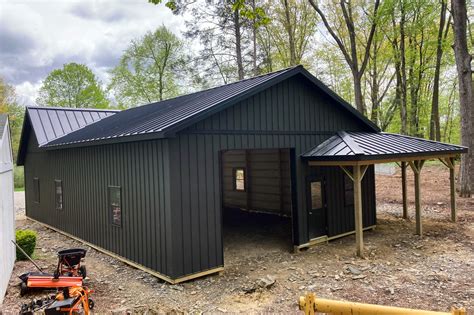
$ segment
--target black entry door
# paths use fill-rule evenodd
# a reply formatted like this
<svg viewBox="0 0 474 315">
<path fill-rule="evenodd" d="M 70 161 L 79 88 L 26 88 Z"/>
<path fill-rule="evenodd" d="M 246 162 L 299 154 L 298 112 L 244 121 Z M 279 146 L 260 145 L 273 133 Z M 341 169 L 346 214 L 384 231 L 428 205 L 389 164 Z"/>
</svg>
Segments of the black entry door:
<svg viewBox="0 0 474 315">
<path fill-rule="evenodd" d="M 307 181 L 308 219 L 308 224 L 309 238 L 311 239 L 326 235 L 327 235 L 327 207 L 326 209 L 324 182 L 321 178 L 312 178 Z"/>
</svg>

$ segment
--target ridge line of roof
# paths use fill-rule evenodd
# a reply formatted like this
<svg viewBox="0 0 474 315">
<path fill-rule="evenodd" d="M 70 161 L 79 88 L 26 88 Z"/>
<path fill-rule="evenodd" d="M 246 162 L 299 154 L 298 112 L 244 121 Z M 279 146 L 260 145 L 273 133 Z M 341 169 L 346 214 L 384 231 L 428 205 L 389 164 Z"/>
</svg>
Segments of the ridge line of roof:
<svg viewBox="0 0 474 315">
<path fill-rule="evenodd" d="M 177 131 L 181 130 L 190 124 L 231 105 L 240 98 L 244 98 L 265 88 L 295 75 L 300 75 L 318 88 L 321 92 L 326 94 L 361 122 L 374 132 L 380 132 L 380 129 L 372 122 L 361 114 L 350 104 L 339 96 L 333 91 L 309 72 L 301 65 L 287 68 L 253 77 L 208 89 L 194 92 L 158 102 L 142 105 L 125 110 L 117 114 L 106 117 L 95 123 L 86 126 L 54 140 L 49 143 L 44 145 L 44 147 L 58 147 L 65 146 L 76 143 L 90 143 L 100 139 L 110 139 L 138 135 L 156 134 L 161 137 L 173 136 Z M 127 116 L 120 114 L 127 112 L 141 114 L 134 111 L 140 108 L 148 107 L 148 111 L 161 111 L 161 108 L 166 109 L 174 103 L 179 103 L 181 98 L 186 97 L 193 99 L 213 94 L 211 91 L 241 83 L 250 81 L 252 86 L 248 87 L 244 90 L 232 96 L 223 98 L 217 103 L 211 106 L 204 106 L 189 115 L 174 120 L 164 126 L 147 132 L 114 134 L 113 136 L 99 137 L 96 135 L 87 135 L 88 139 L 60 141 L 65 138 L 70 139 L 76 134 L 84 133 L 84 130 L 94 130 L 104 125 L 108 121 L 117 121 Z M 253 85 L 252 80 L 260 81 Z M 183 110 L 179 109 L 180 116 Z M 138 116 L 135 119 L 140 122 Z"/>
<path fill-rule="evenodd" d="M 248 78 L 230 83 L 221 85 L 211 88 L 179 96 L 161 101 L 156 102 L 142 105 L 130 108 L 122 112 L 159 104 L 160 103 L 185 97 L 200 93 L 206 93 L 206 92 L 231 85 L 264 77 L 273 76 L 268 80 L 272 80 L 286 73 L 289 73 L 298 69 L 305 69 L 301 64 L 296 66 L 290 67 L 269 73 L 264 74 L 257 76 Z M 89 128 L 95 124 L 91 124 L 86 126 L 71 133 L 58 138 L 42 146 L 46 148 L 51 147 L 56 147 L 70 144 L 81 143 L 89 143 L 98 140 L 106 140 L 114 138 L 119 138 L 125 136 L 123 135 L 120 136 L 116 135 L 112 137 L 100 137 L 83 140 L 66 142 L 54 143 L 65 137 L 75 133 L 80 132 L 85 128 Z M 236 96 L 232 96 L 220 101 L 221 104 L 227 102 Z M 185 121 L 190 117 L 185 117 L 175 122 L 175 125 Z M 142 134 L 147 134 L 164 132 L 165 129 L 169 127 L 152 132 L 144 133 Z M 205 108 L 198 111 L 193 115 L 197 115 L 204 112 L 210 108 Z M 247 92 L 255 88 L 255 85 L 242 92 L 238 94 L 241 94 Z M 102 122 L 102 120 L 97 122 L 98 123 Z M 110 118 L 107 117 L 103 119 Z"/>
<path fill-rule="evenodd" d="M 338 135 L 345 144 L 352 150 L 355 155 L 365 155 L 364 151 L 360 148 L 360 147 L 348 133 L 344 131 L 338 131 L 337 133 Z"/>
<path fill-rule="evenodd" d="M 296 66 L 284 68 L 276 71 L 255 76 L 236 81 L 224 84 L 193 92 L 173 97 L 166 99 L 153 102 L 139 105 L 128 108 L 123 111 L 130 110 L 137 108 L 152 105 L 156 105 L 164 102 L 178 99 L 184 97 L 190 96 L 195 94 L 207 92 L 216 89 L 226 86 L 228 86 L 247 81 L 267 76 L 276 74 L 280 74 L 297 68 L 301 68 L 304 66 L 300 65 L 296 65 Z"/>
<path fill-rule="evenodd" d="M 119 109 L 106 109 L 86 108 L 79 108 L 63 107 L 59 107 L 39 106 L 35 106 L 29 105 L 25 107 L 27 108 L 25 109 L 32 109 L 51 110 L 60 110 L 79 111 L 90 111 L 109 112 L 121 112 L 121 110 Z"/>
</svg>

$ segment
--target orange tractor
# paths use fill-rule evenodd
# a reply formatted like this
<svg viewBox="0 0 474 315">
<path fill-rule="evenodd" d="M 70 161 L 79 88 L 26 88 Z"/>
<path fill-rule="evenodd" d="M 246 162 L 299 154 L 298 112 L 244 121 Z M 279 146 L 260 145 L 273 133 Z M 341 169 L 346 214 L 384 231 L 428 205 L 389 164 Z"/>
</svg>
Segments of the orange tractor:
<svg viewBox="0 0 474 315">
<path fill-rule="evenodd" d="M 21 308 L 20 314 L 25 315 L 36 314 L 40 312 L 46 315 L 65 314 L 82 314 L 89 315 L 94 306 L 94 302 L 89 296 L 93 291 L 85 287 L 79 286 L 64 288 L 64 289 L 56 294 L 43 299 L 35 300 L 27 304 L 23 304 Z"/>
</svg>

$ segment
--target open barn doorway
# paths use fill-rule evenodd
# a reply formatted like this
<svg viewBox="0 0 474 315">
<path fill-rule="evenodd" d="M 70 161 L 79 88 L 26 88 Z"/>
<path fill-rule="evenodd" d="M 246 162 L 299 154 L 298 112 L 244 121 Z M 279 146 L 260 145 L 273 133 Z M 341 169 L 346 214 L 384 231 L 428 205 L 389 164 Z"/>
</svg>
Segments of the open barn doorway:
<svg viewBox="0 0 474 315">
<path fill-rule="evenodd" d="M 290 162 L 290 149 L 256 149 L 252 150 L 229 150 L 223 151 L 221 156 L 222 178 L 221 182 L 222 188 L 222 203 L 224 246 L 224 253 L 226 261 L 232 257 L 239 257 L 239 253 L 245 252 L 249 254 L 276 251 L 287 251 L 292 249 L 292 180 Z"/>
</svg>

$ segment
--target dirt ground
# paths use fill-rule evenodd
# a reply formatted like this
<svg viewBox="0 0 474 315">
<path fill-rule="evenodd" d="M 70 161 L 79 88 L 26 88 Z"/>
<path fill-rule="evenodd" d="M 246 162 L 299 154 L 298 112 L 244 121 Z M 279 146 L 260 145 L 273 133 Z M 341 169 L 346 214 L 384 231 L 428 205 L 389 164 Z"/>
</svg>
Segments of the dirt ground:
<svg viewBox="0 0 474 315">
<path fill-rule="evenodd" d="M 178 285 L 170 285 L 143 272 L 89 248 L 85 261 L 88 271 L 87 285 L 94 290 L 95 311 L 102 313 L 109 311 L 116 314 L 126 313 L 185 312 L 243 312 L 247 313 L 266 312 L 296 313 L 298 297 L 308 291 L 315 292 L 319 297 L 442 311 L 448 311 L 452 306 L 463 307 L 474 312 L 474 199 L 458 199 L 458 223 L 450 223 L 449 196 L 449 174 L 446 167 L 439 165 L 426 165 L 422 173 L 423 226 L 424 237 L 414 236 L 413 181 L 409 181 L 410 221 L 402 220 L 400 173 L 392 176 L 377 175 L 377 211 L 378 223 L 376 229 L 365 233 L 366 259 L 355 257 L 355 240 L 353 235 L 318 246 L 297 254 L 291 253 L 290 223 L 282 219 L 270 223 L 256 222 L 243 227 L 234 226 L 226 227 L 224 237 L 225 271 L 218 275 L 209 276 Z M 84 246 L 77 242 L 26 219 L 21 208 L 21 194 L 17 194 L 18 199 L 17 228 L 29 228 L 38 232 L 36 259 L 47 270 L 53 271 L 56 263 L 56 252 L 63 248 Z M 3 313 L 17 313 L 21 304 L 45 293 L 32 294 L 20 298 L 17 275 L 34 268 L 27 262 L 17 262 L 4 303 L 0 308 Z M 268 288 L 255 288 L 259 280 L 268 275 L 277 280 Z"/>
</svg>

